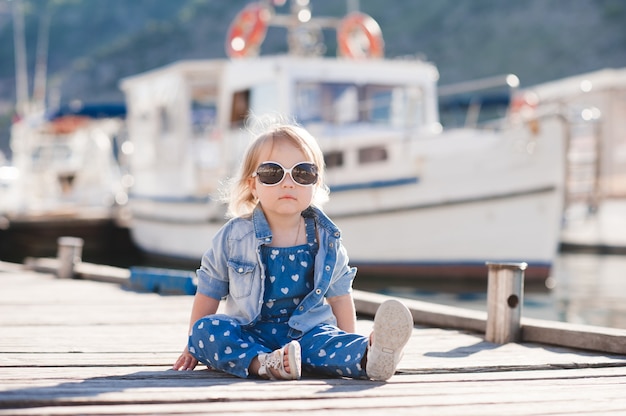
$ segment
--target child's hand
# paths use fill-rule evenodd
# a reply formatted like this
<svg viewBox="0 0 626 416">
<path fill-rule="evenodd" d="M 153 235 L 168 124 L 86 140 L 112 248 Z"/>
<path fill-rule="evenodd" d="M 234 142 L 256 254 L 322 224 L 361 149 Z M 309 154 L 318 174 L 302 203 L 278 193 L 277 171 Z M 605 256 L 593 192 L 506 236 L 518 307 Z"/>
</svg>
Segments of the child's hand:
<svg viewBox="0 0 626 416">
<path fill-rule="evenodd" d="M 196 366 L 198 362 L 195 358 L 191 355 L 186 347 L 185 349 L 173 366 L 172 369 L 180 371 L 193 370 Z"/>
</svg>

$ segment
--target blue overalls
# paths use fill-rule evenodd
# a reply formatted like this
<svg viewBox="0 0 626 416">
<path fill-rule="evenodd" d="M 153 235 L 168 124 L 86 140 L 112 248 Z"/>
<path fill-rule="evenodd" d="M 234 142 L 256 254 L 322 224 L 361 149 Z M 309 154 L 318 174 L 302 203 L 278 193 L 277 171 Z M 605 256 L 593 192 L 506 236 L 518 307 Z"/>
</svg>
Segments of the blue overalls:
<svg viewBox="0 0 626 416">
<path fill-rule="evenodd" d="M 290 317 L 306 294 L 313 289 L 313 265 L 318 246 L 315 236 L 315 222 L 313 218 L 305 218 L 307 240 L 307 244 L 291 247 L 279 247 L 261 246 L 261 256 L 266 272 L 264 298 L 260 316 L 252 323 L 244 325 L 226 315 L 211 315 L 200 319 L 193 325 L 189 340 L 189 351 L 201 362 L 211 367 L 242 378 L 249 378 L 248 368 L 253 358 L 262 353 L 268 353 L 282 347 L 293 339 L 294 332 L 288 323 Z M 353 378 L 366 378 L 365 370 L 360 364 L 367 347 L 368 339 L 362 335 L 347 333 L 330 324 L 319 324 L 297 338 L 302 347 L 302 365 L 303 371 L 326 376 L 341 376 Z"/>
</svg>

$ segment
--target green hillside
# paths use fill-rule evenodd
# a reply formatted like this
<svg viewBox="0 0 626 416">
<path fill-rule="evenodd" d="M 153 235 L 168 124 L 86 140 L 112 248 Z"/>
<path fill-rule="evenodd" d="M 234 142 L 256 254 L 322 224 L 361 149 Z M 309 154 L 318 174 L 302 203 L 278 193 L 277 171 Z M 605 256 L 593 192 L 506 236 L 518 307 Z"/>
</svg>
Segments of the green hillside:
<svg viewBox="0 0 626 416">
<path fill-rule="evenodd" d="M 515 1 L 493 0 L 359 0 L 360 9 L 374 17 L 383 29 L 387 57 L 419 55 L 435 63 L 441 72 L 441 85 L 510 72 L 517 74 L 526 86 L 566 76 L 608 67 L 626 67 L 626 2 L 619 0 L 537 0 Z M 225 32 L 232 18 L 249 1 L 243 0 L 22 0 L 24 5 L 29 74 L 32 80 L 39 22 L 42 16 L 49 12 L 48 85 L 50 94 L 64 103 L 77 99 L 87 102 L 122 101 L 123 97 L 117 86 L 120 78 L 163 65 L 176 60 L 195 58 L 223 58 Z M 15 100 L 15 73 L 12 14 L 13 1 L 0 0 L 0 149 L 6 149 L 8 125 Z M 344 15 L 347 3 L 340 0 L 311 0 L 314 15 Z M 277 53 L 286 50 L 284 30 L 273 28 L 262 48 L 262 53 Z M 329 55 L 335 54 L 334 34 L 325 32 Z"/>
</svg>

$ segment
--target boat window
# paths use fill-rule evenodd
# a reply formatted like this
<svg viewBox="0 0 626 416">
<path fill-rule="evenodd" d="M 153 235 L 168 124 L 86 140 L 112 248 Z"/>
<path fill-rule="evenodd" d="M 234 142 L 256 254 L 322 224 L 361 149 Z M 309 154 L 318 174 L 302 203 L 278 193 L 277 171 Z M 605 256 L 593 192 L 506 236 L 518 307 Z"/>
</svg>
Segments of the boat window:
<svg viewBox="0 0 626 416">
<path fill-rule="evenodd" d="M 316 83 L 299 83 L 296 85 L 295 108 L 295 115 L 299 121 L 303 123 L 320 122 L 322 121 L 321 89 L 321 85 Z"/>
<path fill-rule="evenodd" d="M 365 89 L 365 99 L 363 100 L 362 113 L 362 118 L 377 123 L 386 123 L 390 117 L 390 106 L 392 95 L 392 89 L 388 87 L 376 86 L 367 86 Z"/>
<path fill-rule="evenodd" d="M 230 122 L 231 122 L 231 126 L 242 126 L 249 112 L 250 96 L 250 90 L 244 90 L 242 91 L 238 91 L 233 94 Z"/>
<path fill-rule="evenodd" d="M 357 86 L 348 84 L 328 84 L 324 91 L 330 101 L 329 105 L 322 107 L 328 114 L 328 118 L 335 124 L 346 124 L 359 121 L 359 97 Z"/>
<path fill-rule="evenodd" d="M 363 164 L 377 162 L 387 160 L 388 156 L 387 149 L 382 146 L 373 146 L 359 149 L 358 154 L 358 160 L 360 164 Z"/>
<path fill-rule="evenodd" d="M 295 114 L 298 121 L 303 123 L 322 122 L 333 124 L 343 124 L 355 122 L 359 120 L 358 91 L 357 86 L 353 84 L 341 83 L 299 83 L 296 85 L 295 110 Z"/>
<path fill-rule="evenodd" d="M 33 151 L 31 155 L 33 166 L 35 168 L 44 168 L 47 166 L 53 166 L 57 164 L 64 164 L 72 158 L 72 150 L 67 144 L 55 144 L 54 145 L 44 146 L 37 146 Z"/>
<path fill-rule="evenodd" d="M 457 94 L 438 98 L 440 120 L 443 126 L 447 128 L 480 126 L 492 123 L 505 117 L 509 108 L 511 95 L 509 91 L 501 92 L 488 92 L 479 91 L 469 94 Z"/>
<path fill-rule="evenodd" d="M 211 132 L 216 128 L 217 120 L 217 108 L 215 88 L 208 87 L 197 87 L 192 91 L 191 110 L 191 119 L 193 132 L 195 136 L 210 136 Z"/>
<path fill-rule="evenodd" d="M 324 153 L 324 158 L 325 164 L 327 169 L 344 166 L 343 165 L 344 163 L 343 152 L 339 151 L 332 151 Z"/>
<path fill-rule="evenodd" d="M 419 88 L 402 86 L 366 84 L 362 85 L 343 83 L 317 83 L 304 82 L 296 84 L 295 113 L 298 121 L 305 124 L 318 122 L 339 125 L 343 125 L 357 122 L 390 126 L 398 128 L 422 124 L 424 117 L 423 96 Z"/>
<path fill-rule="evenodd" d="M 239 128 L 244 124 L 248 116 L 252 114 L 259 116 L 275 113 L 278 109 L 279 105 L 278 100 L 277 86 L 273 83 L 258 84 L 249 89 L 234 92 L 232 102 L 230 120 L 232 128 Z"/>
<path fill-rule="evenodd" d="M 192 103 L 192 126 L 194 135 L 204 136 L 211 132 L 215 128 L 217 112 L 216 104 L 213 102 L 200 102 L 194 100 Z"/>
<path fill-rule="evenodd" d="M 368 85 L 365 89 L 363 104 L 363 113 L 362 118 L 376 124 L 387 124 L 396 126 L 400 125 L 403 118 L 406 101 L 404 90 L 396 87 Z"/>
</svg>

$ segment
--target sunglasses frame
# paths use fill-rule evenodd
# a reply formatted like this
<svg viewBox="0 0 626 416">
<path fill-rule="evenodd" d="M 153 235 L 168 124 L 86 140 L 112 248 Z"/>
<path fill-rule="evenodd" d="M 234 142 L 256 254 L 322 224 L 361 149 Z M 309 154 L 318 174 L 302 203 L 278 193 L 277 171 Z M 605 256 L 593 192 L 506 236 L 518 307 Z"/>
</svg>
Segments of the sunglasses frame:
<svg viewBox="0 0 626 416">
<path fill-rule="evenodd" d="M 260 183 L 265 186 L 276 186 L 283 182 L 288 173 L 290 176 L 292 181 L 296 184 L 300 186 L 313 186 L 318 182 L 319 178 L 319 171 L 315 163 L 307 161 L 295 163 L 291 168 L 287 169 L 281 164 L 277 162 L 273 161 L 266 161 L 259 164 L 254 173 L 253 171 L 252 177 L 257 177 L 259 182 Z M 281 179 L 277 182 L 273 184 L 268 184 L 263 182 L 260 178 L 258 174 L 258 169 L 262 166 L 267 164 L 273 164 L 279 166 L 283 171 L 283 175 Z M 302 184 L 297 181 L 293 176 L 292 171 L 297 167 L 302 164 L 311 165 L 316 169 L 316 179 L 314 183 L 308 184 Z"/>
</svg>

